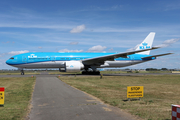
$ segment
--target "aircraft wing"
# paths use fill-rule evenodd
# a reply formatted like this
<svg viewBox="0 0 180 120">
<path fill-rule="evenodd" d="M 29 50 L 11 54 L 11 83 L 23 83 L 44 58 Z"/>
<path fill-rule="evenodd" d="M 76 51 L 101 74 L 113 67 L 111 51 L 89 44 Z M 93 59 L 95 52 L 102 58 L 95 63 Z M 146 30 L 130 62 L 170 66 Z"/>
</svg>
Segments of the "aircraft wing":
<svg viewBox="0 0 180 120">
<path fill-rule="evenodd" d="M 146 57 L 142 57 L 142 59 L 145 59 L 155 57 L 163 56 L 172 54 L 174 53 L 164 53 L 166 54 L 162 54 L 150 56 Z"/>
<path fill-rule="evenodd" d="M 133 54 L 145 51 L 156 49 L 161 48 L 159 47 L 151 47 L 153 48 L 139 50 L 127 52 L 114 54 L 103 56 L 92 58 L 82 60 L 83 64 L 88 65 L 100 65 L 104 64 L 105 61 L 109 60 L 110 61 L 114 61 L 114 59 L 121 57 L 127 58 L 127 56 Z"/>
</svg>

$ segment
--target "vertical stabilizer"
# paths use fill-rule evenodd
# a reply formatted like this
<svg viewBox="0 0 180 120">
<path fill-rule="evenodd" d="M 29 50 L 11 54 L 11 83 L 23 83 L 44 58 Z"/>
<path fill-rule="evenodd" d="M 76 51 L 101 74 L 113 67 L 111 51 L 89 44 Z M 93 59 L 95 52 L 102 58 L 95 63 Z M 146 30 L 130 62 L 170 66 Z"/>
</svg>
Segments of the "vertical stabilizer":
<svg viewBox="0 0 180 120">
<path fill-rule="evenodd" d="M 136 50 L 140 50 L 145 49 L 152 48 L 153 41 L 155 36 L 155 32 L 153 32 L 149 33 L 149 34 L 144 40 L 136 49 Z M 142 54 L 149 55 L 150 54 L 150 50 L 148 51 L 146 51 L 138 53 L 136 54 Z"/>
</svg>

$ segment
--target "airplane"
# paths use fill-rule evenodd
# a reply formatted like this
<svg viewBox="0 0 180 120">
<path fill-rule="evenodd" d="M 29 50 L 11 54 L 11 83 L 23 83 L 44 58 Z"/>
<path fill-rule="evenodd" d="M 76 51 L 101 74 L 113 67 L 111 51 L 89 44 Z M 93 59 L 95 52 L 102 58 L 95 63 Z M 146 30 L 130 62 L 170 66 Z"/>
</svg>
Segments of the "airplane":
<svg viewBox="0 0 180 120">
<path fill-rule="evenodd" d="M 11 66 L 16 67 L 21 71 L 21 75 L 24 75 L 24 70 L 22 69 L 26 69 L 51 68 L 59 68 L 60 73 L 61 72 L 78 72 L 82 71 L 82 74 L 100 74 L 100 72 L 96 70 L 98 69 L 96 68 L 106 68 L 111 67 L 109 68 L 118 67 L 124 67 L 133 65 L 146 62 L 148 61 L 155 60 L 157 57 L 171 54 L 173 53 L 168 53 L 156 55 L 150 55 L 150 50 L 158 49 L 160 47 L 152 47 L 153 42 L 155 34 L 155 32 L 150 32 L 149 34 L 139 46 L 133 51 L 118 53 L 70 53 L 50 52 L 33 52 L 25 53 L 13 56 L 9 59 L 5 63 Z M 93 70 L 93 72 L 89 72 L 89 68 Z"/>
</svg>

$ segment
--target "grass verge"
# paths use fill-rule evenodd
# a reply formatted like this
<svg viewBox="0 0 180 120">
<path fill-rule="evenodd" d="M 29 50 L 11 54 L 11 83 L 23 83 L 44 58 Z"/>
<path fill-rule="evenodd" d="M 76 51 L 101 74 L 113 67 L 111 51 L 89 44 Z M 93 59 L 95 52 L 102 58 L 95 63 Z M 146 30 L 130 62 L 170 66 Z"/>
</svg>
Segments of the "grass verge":
<svg viewBox="0 0 180 120">
<path fill-rule="evenodd" d="M 77 73 L 73 72 L 72 73 L 68 72 L 64 72 L 54 71 L 48 71 L 48 74 L 53 75 L 68 74 L 75 74 L 73 75 L 77 74 L 81 74 L 81 72 L 75 72 Z"/>
<path fill-rule="evenodd" d="M 134 115 L 136 115 L 146 120 L 152 120 L 163 119 L 170 120 L 171 118 L 171 104 L 180 104 L 180 94 L 179 96 L 180 90 L 180 75 L 171 75 L 153 76 L 147 75 L 145 76 L 106 76 L 102 78 L 101 80 L 99 76 L 77 77 L 60 77 L 60 79 L 68 84 L 99 98 L 106 103 L 124 109 Z M 126 92 L 127 94 L 127 86 L 144 86 L 144 98 L 142 98 L 140 102 L 138 99 L 134 99 L 131 101 L 127 101 Z"/>
<path fill-rule="evenodd" d="M 0 78 L 0 85 L 1 87 L 5 87 L 5 102 L 4 106 L 1 106 L 0 109 L 0 119 L 3 120 L 10 120 L 8 119 L 14 120 L 19 119 L 24 119 L 28 113 L 28 108 L 29 102 L 31 98 L 34 84 L 35 82 L 35 78 L 29 78 L 31 77 L 25 78 L 21 77 L 23 78 Z"/>
<path fill-rule="evenodd" d="M 19 71 L 17 72 L 0 72 L 0 75 L 21 75 L 21 72 Z M 41 74 L 38 72 L 33 72 L 29 71 L 31 72 L 27 71 L 24 71 L 25 75 L 34 75 Z"/>
</svg>

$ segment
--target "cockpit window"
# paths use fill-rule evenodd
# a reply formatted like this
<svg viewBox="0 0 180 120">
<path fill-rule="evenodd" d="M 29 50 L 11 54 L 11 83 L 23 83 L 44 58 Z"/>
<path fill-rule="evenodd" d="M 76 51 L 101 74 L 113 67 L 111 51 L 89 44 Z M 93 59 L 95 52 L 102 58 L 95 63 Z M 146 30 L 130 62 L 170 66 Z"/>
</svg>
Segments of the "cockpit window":
<svg viewBox="0 0 180 120">
<path fill-rule="evenodd" d="M 12 59 L 14 59 L 14 57 L 9 58 Z"/>
</svg>

